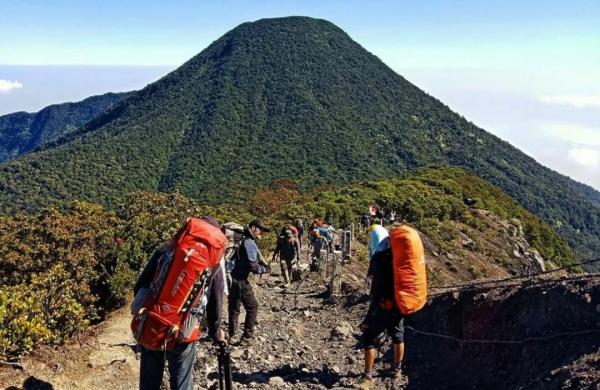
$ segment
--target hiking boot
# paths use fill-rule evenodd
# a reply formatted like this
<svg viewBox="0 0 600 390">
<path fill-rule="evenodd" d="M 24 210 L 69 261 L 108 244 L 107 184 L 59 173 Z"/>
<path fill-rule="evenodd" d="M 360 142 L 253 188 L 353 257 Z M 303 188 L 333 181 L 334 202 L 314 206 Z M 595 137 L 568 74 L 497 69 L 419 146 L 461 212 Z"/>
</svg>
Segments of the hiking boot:
<svg viewBox="0 0 600 390">
<path fill-rule="evenodd" d="M 403 374 L 402 370 L 400 368 L 396 368 L 391 371 L 391 373 L 392 379 L 395 385 L 399 386 L 403 386 L 408 384 L 408 380 L 407 379 Z"/>
<path fill-rule="evenodd" d="M 250 346 L 254 344 L 254 338 L 248 337 L 242 337 L 238 343 L 239 346 Z"/>
<path fill-rule="evenodd" d="M 358 382 L 353 384 L 351 388 L 363 390 L 368 390 L 374 385 L 374 381 L 372 377 L 367 375 L 362 375 Z"/>
</svg>

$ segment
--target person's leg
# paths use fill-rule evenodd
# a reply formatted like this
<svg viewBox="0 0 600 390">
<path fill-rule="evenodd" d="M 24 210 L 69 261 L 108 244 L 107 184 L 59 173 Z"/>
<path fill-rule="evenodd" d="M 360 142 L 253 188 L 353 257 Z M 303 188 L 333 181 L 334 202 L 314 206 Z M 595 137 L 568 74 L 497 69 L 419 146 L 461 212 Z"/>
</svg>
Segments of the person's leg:
<svg viewBox="0 0 600 390">
<path fill-rule="evenodd" d="M 195 342 L 191 343 L 178 345 L 172 350 L 167 352 L 168 363 L 170 376 L 170 390 L 193 390 L 193 366 L 195 358 Z"/>
<path fill-rule="evenodd" d="M 391 334 L 393 345 L 393 351 L 394 361 L 392 369 L 392 374 L 396 380 L 400 381 L 403 380 L 402 371 L 402 363 L 404 355 L 404 350 L 405 348 L 403 336 L 404 336 L 404 317 L 399 313 L 392 313 L 390 327 L 387 332 L 391 332 Z"/>
<path fill-rule="evenodd" d="M 229 293 L 228 300 L 228 304 L 229 324 L 228 322 L 229 337 L 231 338 L 235 336 L 237 332 L 238 326 L 238 321 L 240 312 L 241 296 L 241 289 L 240 282 L 233 279 Z"/>
<path fill-rule="evenodd" d="M 289 278 L 289 282 L 292 282 L 293 280 L 293 267 L 292 260 L 290 259 L 285 261 L 287 267 Z"/>
<path fill-rule="evenodd" d="M 244 326 L 244 332 L 243 337 L 249 339 L 254 338 L 254 327 L 256 322 L 258 310 L 258 303 L 255 297 L 252 288 L 249 281 L 240 282 L 241 288 L 241 298 L 244 308 L 246 312 L 246 316 Z"/>
<path fill-rule="evenodd" d="M 367 376 L 371 377 L 374 366 L 374 364 L 376 356 L 376 350 L 374 347 L 370 347 L 364 350 L 364 372 L 365 376 Z"/>
<path fill-rule="evenodd" d="M 352 387 L 357 389 L 366 390 L 370 389 L 374 383 L 372 375 L 376 354 L 376 350 L 374 346 L 369 346 L 364 349 L 364 372 L 359 381 L 353 384 Z"/>
<path fill-rule="evenodd" d="M 372 374 L 374 366 L 377 351 L 375 344 L 377 338 L 382 332 L 384 330 L 383 323 L 377 314 L 367 322 L 360 327 L 364 331 L 360 337 L 360 344 L 364 351 L 364 369 L 362 377 L 359 382 L 355 383 L 352 387 L 365 390 L 370 388 L 373 384 Z"/>
<path fill-rule="evenodd" d="M 283 278 L 284 284 L 288 284 L 291 277 L 291 272 L 288 277 L 288 272 L 287 268 L 286 263 L 283 259 L 280 259 L 280 265 L 281 273 Z"/>
<path fill-rule="evenodd" d="M 139 390 L 159 390 L 161 386 L 162 382 L 165 360 L 164 362 L 165 356 L 164 352 L 147 350 L 142 348 L 140 360 L 140 373 Z"/>
<path fill-rule="evenodd" d="M 403 342 L 393 343 L 394 363 L 395 368 L 400 369 L 403 360 L 404 352 L 404 344 Z"/>
</svg>

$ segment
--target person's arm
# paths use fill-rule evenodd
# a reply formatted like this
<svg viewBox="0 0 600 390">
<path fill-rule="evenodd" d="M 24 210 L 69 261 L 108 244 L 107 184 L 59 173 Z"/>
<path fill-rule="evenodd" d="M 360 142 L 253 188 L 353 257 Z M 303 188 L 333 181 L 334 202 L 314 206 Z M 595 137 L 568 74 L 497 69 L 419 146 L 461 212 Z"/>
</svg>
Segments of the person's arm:
<svg viewBox="0 0 600 390">
<path fill-rule="evenodd" d="M 274 260 L 278 253 L 279 254 L 281 250 L 281 239 L 278 238 L 277 241 L 276 247 L 273 253 L 272 260 Z"/>
<path fill-rule="evenodd" d="M 369 262 L 369 265 L 367 273 L 367 277 L 372 277 L 374 272 L 374 263 L 372 257 Z"/>
<path fill-rule="evenodd" d="M 212 277 L 209 291 L 209 295 L 206 309 L 207 311 L 208 336 L 213 340 L 218 340 L 219 335 L 218 333 L 220 329 L 222 321 L 222 311 L 224 296 L 224 274 L 222 268 L 218 267 Z"/>
<path fill-rule="evenodd" d="M 300 259 L 300 248 L 299 239 L 295 239 L 294 242 L 295 255 L 295 259 L 292 261 L 299 261 Z"/>
<path fill-rule="evenodd" d="M 159 248 L 151 256 L 142 272 L 139 276 L 134 286 L 134 295 L 136 295 L 141 288 L 149 286 L 153 278 L 158 266 L 158 261 L 165 251 L 164 247 Z"/>
<path fill-rule="evenodd" d="M 250 239 L 246 239 L 244 242 L 244 247 L 246 251 L 251 272 L 257 274 L 262 274 L 267 272 L 266 267 L 259 262 L 258 253 L 258 248 L 254 240 Z"/>
<path fill-rule="evenodd" d="M 377 244 L 378 238 L 377 240 L 377 235 L 374 229 L 370 232 L 369 237 L 369 258 L 371 259 L 375 252 L 375 247 L 376 249 L 378 242 Z"/>
<path fill-rule="evenodd" d="M 370 275 L 373 279 L 370 290 L 370 302 L 369 307 L 367 313 L 363 322 L 368 322 L 368 320 L 374 316 L 379 307 L 379 303 L 383 293 L 381 284 L 377 277 L 376 273 L 379 272 L 379 262 L 375 261 L 378 259 L 376 257 L 372 259 L 369 269 L 371 273 Z"/>
</svg>

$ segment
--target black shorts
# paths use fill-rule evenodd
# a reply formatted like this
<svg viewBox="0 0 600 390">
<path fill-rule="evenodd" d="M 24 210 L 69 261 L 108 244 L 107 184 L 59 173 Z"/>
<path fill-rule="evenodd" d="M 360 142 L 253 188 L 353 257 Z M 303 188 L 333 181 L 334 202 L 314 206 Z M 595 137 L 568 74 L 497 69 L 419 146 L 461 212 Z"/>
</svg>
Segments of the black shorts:
<svg viewBox="0 0 600 390">
<path fill-rule="evenodd" d="M 361 336 L 361 345 L 363 349 L 371 349 L 375 348 L 375 341 L 385 330 L 392 339 L 393 343 L 397 344 L 403 342 L 404 328 L 404 316 L 396 310 L 386 310 L 380 309 L 375 312 L 375 314 L 366 324 L 368 327 Z"/>
</svg>

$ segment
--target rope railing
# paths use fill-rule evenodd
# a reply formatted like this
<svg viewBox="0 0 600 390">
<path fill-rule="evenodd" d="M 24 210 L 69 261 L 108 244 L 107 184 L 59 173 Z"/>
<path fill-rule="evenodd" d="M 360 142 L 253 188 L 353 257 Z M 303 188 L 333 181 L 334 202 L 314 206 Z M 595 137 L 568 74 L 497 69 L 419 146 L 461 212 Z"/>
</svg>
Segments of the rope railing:
<svg viewBox="0 0 600 390">
<path fill-rule="evenodd" d="M 529 342 L 545 341 L 561 337 L 570 336 L 581 336 L 589 334 L 600 333 L 600 329 L 590 329 L 579 331 L 568 331 L 556 333 L 545 336 L 536 336 L 528 337 L 516 340 L 488 339 L 464 339 L 444 334 L 420 330 L 408 325 L 405 325 L 406 328 L 417 334 L 441 338 L 454 341 L 463 344 L 467 343 L 470 344 L 523 344 Z"/>
<path fill-rule="evenodd" d="M 525 279 L 533 279 L 537 277 L 554 273 L 564 270 L 582 266 L 588 264 L 600 262 L 600 258 L 597 258 L 580 263 L 572 264 L 568 265 L 555 269 L 527 275 L 519 275 L 503 279 L 485 280 L 477 282 L 467 283 L 454 285 L 444 286 L 430 286 L 429 289 L 432 290 L 449 290 L 465 288 L 471 288 L 479 286 L 488 285 L 493 285 L 505 283 L 512 280 Z"/>
</svg>

